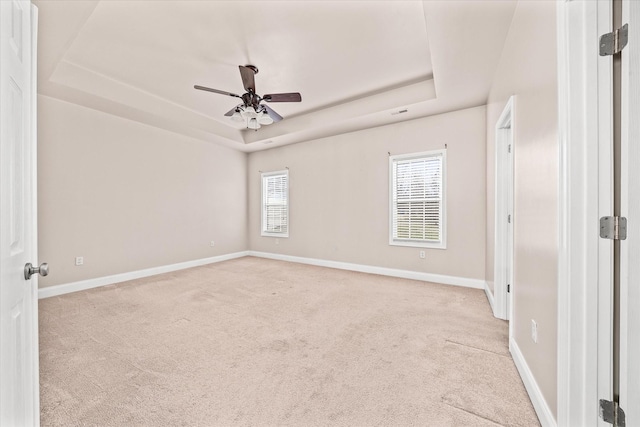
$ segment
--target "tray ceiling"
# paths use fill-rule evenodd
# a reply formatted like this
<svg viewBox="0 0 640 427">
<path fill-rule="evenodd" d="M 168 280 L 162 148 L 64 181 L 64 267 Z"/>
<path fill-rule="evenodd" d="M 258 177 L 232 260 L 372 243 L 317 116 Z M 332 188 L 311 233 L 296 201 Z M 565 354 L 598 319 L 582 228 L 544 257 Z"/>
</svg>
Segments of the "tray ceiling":
<svg viewBox="0 0 640 427">
<path fill-rule="evenodd" d="M 39 93 L 44 94 L 204 140 L 215 142 L 243 151 L 252 151 L 476 105 L 484 103 L 511 19 L 514 2 L 320 1 L 69 1 L 42 0 L 33 2 L 39 7 Z M 286 119 L 254 131 L 223 116 L 239 99 L 193 90 L 194 83 L 240 94 L 244 92 L 237 65 L 257 65 L 256 86 L 258 94 L 296 91 L 302 93 L 303 102 L 269 104 Z M 465 22 L 469 24 L 463 35 L 455 32 Z M 451 82 L 451 78 L 466 76 L 465 80 Z M 450 69 L 458 65 L 467 69 Z M 395 114 L 406 108 L 407 113 Z"/>
</svg>

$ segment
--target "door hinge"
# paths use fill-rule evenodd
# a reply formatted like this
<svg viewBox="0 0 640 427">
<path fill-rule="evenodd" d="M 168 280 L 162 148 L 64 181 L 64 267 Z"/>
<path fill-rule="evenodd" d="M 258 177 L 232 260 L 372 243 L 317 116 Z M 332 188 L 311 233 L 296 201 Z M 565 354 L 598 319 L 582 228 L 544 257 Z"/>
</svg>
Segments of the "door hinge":
<svg viewBox="0 0 640 427">
<path fill-rule="evenodd" d="M 509 144 L 508 147 L 508 153 L 511 153 L 511 144 Z"/>
<path fill-rule="evenodd" d="M 510 284 L 508 284 L 507 287 L 507 292 L 510 293 Z"/>
<path fill-rule="evenodd" d="M 511 223 L 511 216 L 509 213 L 508 218 L 508 223 Z"/>
<path fill-rule="evenodd" d="M 600 217 L 600 237 L 605 239 L 620 240 L 625 240 L 627 236 L 627 219 L 624 217 L 610 216 Z"/>
<path fill-rule="evenodd" d="M 600 417 L 606 422 L 611 424 L 615 427 L 626 427 L 625 414 L 623 410 L 619 406 L 618 402 L 601 399 L 599 402 L 599 409 Z"/>
<path fill-rule="evenodd" d="M 605 56 L 614 55 L 622 51 L 628 42 L 628 24 L 626 24 L 618 29 L 610 33 L 605 34 L 600 37 L 599 46 L 600 47 L 599 52 L 600 56 Z"/>
</svg>

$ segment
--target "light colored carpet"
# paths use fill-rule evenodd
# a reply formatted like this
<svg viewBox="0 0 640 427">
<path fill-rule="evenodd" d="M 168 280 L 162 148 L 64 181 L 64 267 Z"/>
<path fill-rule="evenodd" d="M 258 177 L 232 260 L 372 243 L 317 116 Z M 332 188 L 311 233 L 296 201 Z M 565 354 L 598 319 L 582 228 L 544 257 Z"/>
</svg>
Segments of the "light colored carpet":
<svg viewBox="0 0 640 427">
<path fill-rule="evenodd" d="M 493 318 L 483 291 L 255 258 L 244 258 L 42 300 L 40 306 L 41 421 L 43 426 L 101 425 L 108 426 L 325 426 L 538 426 L 538 421 L 507 349 L 508 323 Z"/>
</svg>

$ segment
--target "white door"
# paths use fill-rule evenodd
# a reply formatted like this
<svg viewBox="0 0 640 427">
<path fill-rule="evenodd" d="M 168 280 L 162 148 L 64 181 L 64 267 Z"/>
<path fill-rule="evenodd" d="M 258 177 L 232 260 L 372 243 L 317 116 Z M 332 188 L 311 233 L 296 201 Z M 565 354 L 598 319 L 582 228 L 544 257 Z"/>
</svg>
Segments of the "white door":
<svg viewBox="0 0 640 427">
<path fill-rule="evenodd" d="M 495 147 L 496 160 L 495 191 L 495 232 L 494 285 L 494 316 L 503 319 L 510 319 L 512 296 L 514 291 L 513 276 L 513 250 L 514 214 L 513 202 L 514 182 L 514 152 L 515 152 L 513 119 L 515 98 L 511 96 L 495 126 L 495 134 L 496 138 Z"/>
<path fill-rule="evenodd" d="M 621 168 L 621 215 L 628 219 L 628 230 L 627 239 L 621 242 L 620 256 L 621 266 L 620 301 L 620 406 L 625 413 L 627 426 L 640 426 L 640 2 L 633 0 L 625 0 L 623 4 L 623 23 L 629 23 L 629 42 L 622 52 L 622 114 L 621 151 L 622 157 Z"/>
<path fill-rule="evenodd" d="M 36 262 L 36 201 L 35 78 L 35 46 L 36 10 L 28 0 L 0 0 L 0 426 L 39 425 L 37 289 L 37 279 L 26 280 L 24 274 L 25 263 Z"/>
<path fill-rule="evenodd" d="M 514 273 L 513 269 L 514 263 L 514 223 L 515 219 L 514 214 L 514 152 L 515 148 L 513 134 L 512 121 L 512 112 L 511 114 L 508 126 L 504 128 L 505 135 L 507 142 L 506 180 L 506 203 L 507 213 L 506 236 L 506 260 L 505 260 L 507 288 L 506 301 L 506 320 L 512 320 L 512 305 L 514 289 L 513 281 Z M 512 330 L 512 323 L 510 323 L 510 337 Z"/>
</svg>

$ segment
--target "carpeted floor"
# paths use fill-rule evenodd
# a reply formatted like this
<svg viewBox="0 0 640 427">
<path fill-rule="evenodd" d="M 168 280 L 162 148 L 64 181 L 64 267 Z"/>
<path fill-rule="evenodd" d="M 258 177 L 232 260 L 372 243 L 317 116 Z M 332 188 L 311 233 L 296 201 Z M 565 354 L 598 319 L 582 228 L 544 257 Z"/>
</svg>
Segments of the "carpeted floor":
<svg viewBox="0 0 640 427">
<path fill-rule="evenodd" d="M 255 258 L 244 258 L 42 300 L 40 306 L 41 425 L 46 426 L 321 426 L 536 426 L 540 425 L 507 349 L 508 323 L 493 318 L 483 291 Z"/>
</svg>

